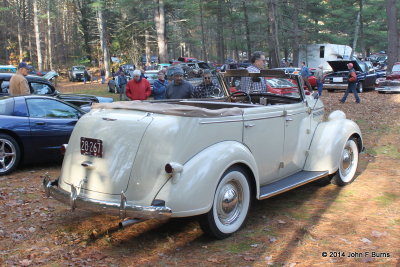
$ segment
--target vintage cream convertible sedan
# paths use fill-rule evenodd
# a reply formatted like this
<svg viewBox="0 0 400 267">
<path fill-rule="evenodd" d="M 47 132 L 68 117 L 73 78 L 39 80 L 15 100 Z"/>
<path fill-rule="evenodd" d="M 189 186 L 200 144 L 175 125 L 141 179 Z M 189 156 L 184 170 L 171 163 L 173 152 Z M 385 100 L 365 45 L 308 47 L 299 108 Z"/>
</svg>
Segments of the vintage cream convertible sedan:
<svg viewBox="0 0 400 267">
<path fill-rule="evenodd" d="M 198 216 L 205 232 L 217 238 L 225 238 L 238 230 L 244 222 L 249 210 L 252 197 L 261 200 L 322 178 L 340 186 L 347 185 L 354 180 L 360 152 L 363 148 L 362 136 L 359 127 L 341 111 L 334 111 L 323 120 L 325 107 L 317 95 L 306 95 L 298 76 L 287 74 L 281 71 L 263 71 L 259 73 L 249 73 L 245 70 L 232 70 L 217 76 L 221 89 L 209 94 L 210 99 L 191 99 L 142 102 L 138 101 L 95 104 L 90 112 L 79 120 L 68 143 L 62 167 L 61 176 L 55 181 L 44 180 L 44 187 L 47 194 L 75 209 L 87 209 L 105 213 L 119 215 L 123 220 L 122 225 L 134 223 L 142 220 L 175 217 Z M 282 89 L 283 93 L 271 94 L 269 89 Z M 230 93 L 234 84 L 237 91 Z"/>
</svg>

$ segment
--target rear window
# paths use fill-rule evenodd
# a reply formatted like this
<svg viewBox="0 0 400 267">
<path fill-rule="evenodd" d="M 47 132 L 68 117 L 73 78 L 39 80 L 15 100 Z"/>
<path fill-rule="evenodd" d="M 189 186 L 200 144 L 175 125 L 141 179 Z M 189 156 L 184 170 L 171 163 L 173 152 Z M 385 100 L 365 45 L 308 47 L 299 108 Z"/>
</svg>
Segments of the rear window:
<svg viewBox="0 0 400 267">
<path fill-rule="evenodd" d="M 14 99 L 12 98 L 2 98 L 4 99 L 0 99 L 0 115 L 12 115 L 14 108 Z"/>
</svg>

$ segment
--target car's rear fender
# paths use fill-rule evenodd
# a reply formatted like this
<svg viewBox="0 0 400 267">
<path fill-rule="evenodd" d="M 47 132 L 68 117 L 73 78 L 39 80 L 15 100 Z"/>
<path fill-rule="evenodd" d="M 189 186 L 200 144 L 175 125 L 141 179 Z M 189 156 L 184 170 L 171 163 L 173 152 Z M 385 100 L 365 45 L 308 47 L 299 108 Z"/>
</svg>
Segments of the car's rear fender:
<svg viewBox="0 0 400 267">
<path fill-rule="evenodd" d="M 363 147 L 361 131 L 356 123 L 346 118 L 345 114 L 341 111 L 334 111 L 329 116 L 328 121 L 319 124 L 314 134 L 308 153 L 308 157 L 303 170 L 310 171 L 327 171 L 331 174 L 338 170 L 341 154 L 347 140 L 351 137 L 355 137 L 360 153 Z"/>
<path fill-rule="evenodd" d="M 208 212 L 211 208 L 213 201 L 215 190 L 222 175 L 228 168 L 234 165 L 239 165 L 246 166 L 247 171 L 252 173 L 248 174 L 249 179 L 255 179 L 251 182 L 254 186 L 258 197 L 259 191 L 259 178 L 256 163 L 250 151 L 241 143 L 234 141 L 225 141 L 213 145 L 201 151 L 184 164 L 182 172 L 172 175 L 168 181 L 161 189 L 155 199 L 165 200 L 165 205 L 169 207 L 173 212 L 172 217 L 182 217 L 198 215 Z"/>
</svg>

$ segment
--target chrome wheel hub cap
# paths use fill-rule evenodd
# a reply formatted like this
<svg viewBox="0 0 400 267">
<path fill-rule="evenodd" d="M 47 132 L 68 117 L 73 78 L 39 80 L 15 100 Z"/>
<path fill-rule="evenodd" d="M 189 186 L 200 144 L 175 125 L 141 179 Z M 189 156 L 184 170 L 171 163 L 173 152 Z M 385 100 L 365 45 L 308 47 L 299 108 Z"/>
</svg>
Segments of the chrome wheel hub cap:
<svg viewBox="0 0 400 267">
<path fill-rule="evenodd" d="M 243 194 L 242 189 L 237 183 L 231 182 L 224 185 L 218 193 L 218 205 L 217 210 L 218 216 L 221 222 L 226 225 L 232 224 L 239 216 L 241 212 L 243 198 Z"/>
<path fill-rule="evenodd" d="M 343 152 L 342 155 L 341 168 L 343 175 L 347 175 L 351 169 L 353 164 L 353 153 L 350 147 L 346 147 Z"/>
<path fill-rule="evenodd" d="M 0 169 L 3 171 L 5 171 L 12 167 L 16 159 L 16 153 L 15 148 L 12 143 L 8 142 L 10 141 L 4 139 L 0 140 Z"/>
</svg>

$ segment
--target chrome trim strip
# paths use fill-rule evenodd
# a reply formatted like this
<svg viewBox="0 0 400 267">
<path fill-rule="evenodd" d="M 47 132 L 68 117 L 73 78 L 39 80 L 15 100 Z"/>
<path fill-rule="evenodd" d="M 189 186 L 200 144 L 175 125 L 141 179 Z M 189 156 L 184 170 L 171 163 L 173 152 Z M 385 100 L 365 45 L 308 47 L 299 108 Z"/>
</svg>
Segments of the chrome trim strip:
<svg viewBox="0 0 400 267">
<path fill-rule="evenodd" d="M 135 205 L 127 201 L 123 193 L 121 193 L 121 201 L 106 201 L 88 198 L 84 196 L 81 196 L 75 192 L 72 194 L 54 185 L 57 183 L 51 182 L 46 176 L 43 181 L 43 185 L 47 196 L 51 196 L 55 199 L 67 205 L 71 206 L 72 210 L 77 209 L 82 209 L 112 215 L 117 215 L 123 218 L 127 217 L 145 219 L 165 219 L 171 216 L 172 212 L 169 207 L 161 206 L 163 207 L 155 206 L 143 206 Z"/>
<path fill-rule="evenodd" d="M 218 123 L 233 122 L 241 122 L 244 120 L 242 119 L 237 119 L 233 120 L 229 120 L 219 121 L 214 121 L 200 122 L 200 124 L 209 124 Z"/>
</svg>

